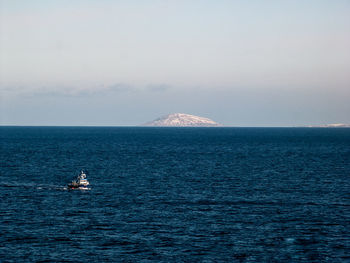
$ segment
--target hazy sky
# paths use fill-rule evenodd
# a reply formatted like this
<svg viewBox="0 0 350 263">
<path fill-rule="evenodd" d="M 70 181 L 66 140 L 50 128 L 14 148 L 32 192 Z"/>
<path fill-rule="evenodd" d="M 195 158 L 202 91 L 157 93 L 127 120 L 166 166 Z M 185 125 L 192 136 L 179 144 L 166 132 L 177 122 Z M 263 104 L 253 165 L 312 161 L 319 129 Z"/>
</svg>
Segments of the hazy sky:
<svg viewBox="0 0 350 263">
<path fill-rule="evenodd" d="M 350 123 L 350 0 L 344 0 L 242 1 L 190 1 L 168 1 L 56 0 L 0 0 L 0 95 L 1 109 L 0 121 L 1 125 L 136 125 L 169 113 L 180 112 L 207 117 L 227 125 L 248 126 L 287 126 L 332 123 Z"/>
</svg>

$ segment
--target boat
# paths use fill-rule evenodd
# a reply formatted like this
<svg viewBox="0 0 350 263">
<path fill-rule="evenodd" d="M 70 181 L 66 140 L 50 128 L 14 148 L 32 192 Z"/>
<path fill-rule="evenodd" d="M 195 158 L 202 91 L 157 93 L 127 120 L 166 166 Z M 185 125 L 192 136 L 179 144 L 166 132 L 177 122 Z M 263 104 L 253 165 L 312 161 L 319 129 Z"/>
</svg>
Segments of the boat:
<svg viewBox="0 0 350 263">
<path fill-rule="evenodd" d="M 74 180 L 70 183 L 68 185 L 68 189 L 79 189 L 86 190 L 90 189 L 88 187 L 89 183 L 87 179 L 86 178 L 86 172 L 83 170 L 82 169 L 76 180 Z"/>
</svg>

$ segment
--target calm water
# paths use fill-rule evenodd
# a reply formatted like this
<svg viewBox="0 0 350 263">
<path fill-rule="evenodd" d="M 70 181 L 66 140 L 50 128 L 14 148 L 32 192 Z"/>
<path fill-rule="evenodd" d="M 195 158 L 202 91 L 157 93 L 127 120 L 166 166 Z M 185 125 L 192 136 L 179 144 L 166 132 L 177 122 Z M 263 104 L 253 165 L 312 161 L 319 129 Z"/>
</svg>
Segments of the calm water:
<svg viewBox="0 0 350 263">
<path fill-rule="evenodd" d="M 0 178 L 0 262 L 64 261 L 69 262 L 281 262 L 350 262 L 350 129 L 272 128 L 143 128 L 1 127 Z M 75 177 L 81 168 L 87 168 L 92 189 L 88 191 L 67 191 L 64 186 Z"/>
</svg>

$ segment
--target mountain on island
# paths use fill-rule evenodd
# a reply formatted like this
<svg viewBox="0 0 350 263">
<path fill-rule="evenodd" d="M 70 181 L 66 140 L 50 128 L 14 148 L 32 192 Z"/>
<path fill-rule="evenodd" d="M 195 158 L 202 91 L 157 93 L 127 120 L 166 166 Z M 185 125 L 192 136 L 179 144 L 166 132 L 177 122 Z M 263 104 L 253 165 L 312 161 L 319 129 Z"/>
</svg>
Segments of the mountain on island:
<svg viewBox="0 0 350 263">
<path fill-rule="evenodd" d="M 223 126 L 208 118 L 201 117 L 193 115 L 180 113 L 176 113 L 174 114 L 170 114 L 159 118 L 154 120 L 155 121 L 148 122 L 142 125 L 143 126 L 169 127 L 214 127 Z"/>
</svg>

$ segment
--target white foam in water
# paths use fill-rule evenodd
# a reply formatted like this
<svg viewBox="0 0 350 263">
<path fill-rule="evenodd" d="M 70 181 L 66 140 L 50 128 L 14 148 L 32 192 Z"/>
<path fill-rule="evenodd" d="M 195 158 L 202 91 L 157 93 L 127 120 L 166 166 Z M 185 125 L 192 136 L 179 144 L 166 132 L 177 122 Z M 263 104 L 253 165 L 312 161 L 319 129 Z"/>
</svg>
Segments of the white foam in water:
<svg viewBox="0 0 350 263">
<path fill-rule="evenodd" d="M 284 240 L 288 243 L 294 243 L 295 239 L 296 238 L 287 238 Z"/>
</svg>

